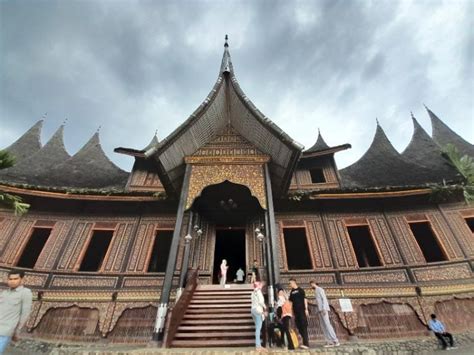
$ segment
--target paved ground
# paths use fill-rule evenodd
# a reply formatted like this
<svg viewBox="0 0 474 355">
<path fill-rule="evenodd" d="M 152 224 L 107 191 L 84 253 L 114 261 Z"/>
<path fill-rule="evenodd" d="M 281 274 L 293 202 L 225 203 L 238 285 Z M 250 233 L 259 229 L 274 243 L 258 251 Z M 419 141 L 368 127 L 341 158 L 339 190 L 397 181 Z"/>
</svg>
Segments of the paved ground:
<svg viewBox="0 0 474 355">
<path fill-rule="evenodd" d="M 154 347 L 146 347 L 142 345 L 90 344 L 59 343 L 44 342 L 32 339 L 25 339 L 8 348 L 4 355 L 41 355 L 45 354 L 56 355 L 154 355 L 158 354 L 187 355 L 229 355 L 258 354 L 254 348 L 209 348 L 187 349 L 161 349 Z M 441 354 L 474 355 L 474 333 L 457 334 L 455 337 L 460 347 L 450 351 L 436 350 L 437 344 L 435 337 L 429 337 L 413 339 L 400 339 L 396 340 L 347 342 L 336 348 L 329 349 L 316 345 L 309 350 L 298 350 L 291 352 L 280 349 L 269 349 L 269 354 L 292 354 L 319 355 L 323 354 L 330 355 L 407 355 L 430 354 Z"/>
</svg>

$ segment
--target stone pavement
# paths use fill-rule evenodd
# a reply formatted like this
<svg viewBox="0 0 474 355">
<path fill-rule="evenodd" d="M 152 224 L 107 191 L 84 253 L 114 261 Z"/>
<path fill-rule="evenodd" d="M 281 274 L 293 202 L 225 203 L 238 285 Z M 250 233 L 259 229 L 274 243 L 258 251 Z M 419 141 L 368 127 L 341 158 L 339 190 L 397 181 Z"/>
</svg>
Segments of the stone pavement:
<svg viewBox="0 0 474 355">
<path fill-rule="evenodd" d="M 210 348 L 188 349 L 161 349 L 136 345 L 96 344 L 82 344 L 45 342 L 31 339 L 24 339 L 7 349 L 4 355 L 40 355 L 44 354 L 59 355 L 154 355 L 158 354 L 181 355 L 230 355 L 259 354 L 252 348 Z M 346 342 L 337 348 L 323 348 L 321 344 L 314 344 L 310 350 L 298 350 L 290 352 L 285 350 L 275 348 L 269 349 L 268 354 L 286 354 L 311 355 L 315 354 L 338 355 L 401 355 L 430 354 L 446 353 L 445 351 L 439 350 L 437 342 L 433 336 L 424 338 L 395 340 Z M 474 333 L 466 333 L 464 334 L 455 334 L 455 339 L 459 348 L 448 352 L 454 355 L 463 355 L 474 354 Z"/>
</svg>

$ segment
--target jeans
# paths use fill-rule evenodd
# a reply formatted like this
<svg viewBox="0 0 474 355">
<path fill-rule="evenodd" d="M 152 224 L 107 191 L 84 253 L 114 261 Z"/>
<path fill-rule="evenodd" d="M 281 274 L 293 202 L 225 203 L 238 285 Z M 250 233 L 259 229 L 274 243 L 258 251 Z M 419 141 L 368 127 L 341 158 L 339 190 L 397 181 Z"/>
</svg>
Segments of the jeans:
<svg viewBox="0 0 474 355">
<path fill-rule="evenodd" d="M 251 312 L 255 325 L 255 343 L 257 348 L 261 347 L 261 338 L 260 340 L 261 331 L 263 320 L 263 315 L 258 313 L 256 309 L 252 308 Z"/>
<path fill-rule="evenodd" d="M 11 337 L 7 336 L 0 336 L 0 354 L 3 354 L 11 339 Z"/>
</svg>

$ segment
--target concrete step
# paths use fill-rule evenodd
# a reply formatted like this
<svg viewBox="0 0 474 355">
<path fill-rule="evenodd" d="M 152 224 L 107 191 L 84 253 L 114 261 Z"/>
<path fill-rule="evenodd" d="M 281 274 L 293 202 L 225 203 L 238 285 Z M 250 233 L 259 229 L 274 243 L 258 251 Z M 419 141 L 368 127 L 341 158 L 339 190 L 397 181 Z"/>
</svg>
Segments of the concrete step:
<svg viewBox="0 0 474 355">
<path fill-rule="evenodd" d="M 211 347 L 253 347 L 255 344 L 254 338 L 248 339 L 226 339 L 214 340 L 202 339 L 198 340 L 194 339 L 181 339 L 172 341 L 172 346 L 175 347 L 189 348 L 191 347 L 195 348 L 200 347 L 206 348 Z"/>
</svg>

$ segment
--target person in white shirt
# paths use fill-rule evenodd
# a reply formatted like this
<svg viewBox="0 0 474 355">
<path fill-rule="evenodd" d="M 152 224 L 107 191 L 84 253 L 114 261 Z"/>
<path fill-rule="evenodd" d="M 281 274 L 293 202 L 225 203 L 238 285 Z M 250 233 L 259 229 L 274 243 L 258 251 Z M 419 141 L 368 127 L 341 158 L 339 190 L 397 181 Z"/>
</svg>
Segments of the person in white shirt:
<svg viewBox="0 0 474 355">
<path fill-rule="evenodd" d="M 20 331 L 28 319 L 32 305 L 32 294 L 31 290 L 23 286 L 24 271 L 16 270 L 11 270 L 8 274 L 7 284 L 9 288 L 0 293 L 0 354 L 2 354 L 11 340 L 15 342 L 18 338 Z"/>
<path fill-rule="evenodd" d="M 318 310 L 318 316 L 319 320 L 325 339 L 327 343 L 325 347 L 339 346 L 340 344 L 333 327 L 330 322 L 329 317 L 330 308 L 324 289 L 319 286 L 315 281 L 311 281 L 310 285 L 315 291 L 315 299 Z"/>
<path fill-rule="evenodd" d="M 261 347 L 261 341 L 260 337 L 262 325 L 265 317 L 265 313 L 266 307 L 263 294 L 262 295 L 262 291 L 263 283 L 258 281 L 254 283 L 254 290 L 251 295 L 251 314 L 255 324 L 255 340 L 256 350 L 259 352 L 266 352 L 268 349 Z"/>
<path fill-rule="evenodd" d="M 245 274 L 243 270 L 241 269 L 243 268 L 239 268 L 236 273 L 236 279 L 238 283 L 242 283 L 244 282 L 244 278 Z"/>
</svg>

